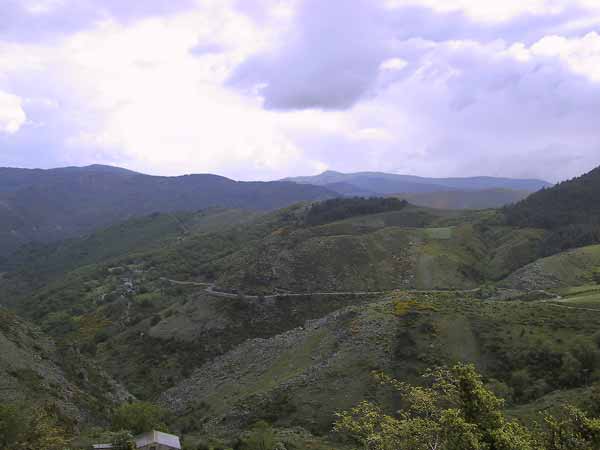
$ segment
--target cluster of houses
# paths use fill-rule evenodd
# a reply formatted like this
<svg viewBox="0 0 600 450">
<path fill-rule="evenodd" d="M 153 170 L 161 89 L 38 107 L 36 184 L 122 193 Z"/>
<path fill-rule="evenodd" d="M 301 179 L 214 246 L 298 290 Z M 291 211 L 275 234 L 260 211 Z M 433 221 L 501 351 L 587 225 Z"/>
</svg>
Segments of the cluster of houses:
<svg viewBox="0 0 600 450">
<path fill-rule="evenodd" d="M 180 440 L 178 436 L 158 431 L 150 431 L 134 438 L 135 446 L 136 449 L 147 450 L 181 450 Z M 113 449 L 113 444 L 96 444 L 92 446 L 94 450 L 108 450 Z"/>
</svg>

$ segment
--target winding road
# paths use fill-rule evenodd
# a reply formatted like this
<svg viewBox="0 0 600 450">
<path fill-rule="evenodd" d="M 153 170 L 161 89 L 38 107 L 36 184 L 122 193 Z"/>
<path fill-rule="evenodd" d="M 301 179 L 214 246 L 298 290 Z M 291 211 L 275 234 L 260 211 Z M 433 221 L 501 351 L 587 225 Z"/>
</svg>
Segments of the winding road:
<svg viewBox="0 0 600 450">
<path fill-rule="evenodd" d="M 382 295 L 391 291 L 351 291 L 349 292 L 335 291 L 333 292 L 317 292 L 295 293 L 284 293 L 272 294 L 261 296 L 244 294 L 243 297 L 247 299 L 275 299 L 279 297 L 327 296 L 335 296 L 339 295 L 356 296 Z M 175 285 L 202 287 L 207 294 L 217 297 L 232 299 L 238 298 L 240 294 L 216 290 L 215 283 L 184 281 L 175 280 L 165 277 L 160 277 L 160 280 L 168 282 Z M 564 302 L 565 300 L 561 295 L 542 290 L 535 291 L 553 297 L 539 302 L 544 303 L 554 307 L 577 310 L 596 312 L 600 312 L 600 309 L 571 306 L 555 303 L 558 302 Z M 447 292 L 470 293 L 478 292 L 482 288 L 473 288 L 475 289 L 450 291 L 448 290 L 414 290 L 409 292 L 420 293 L 438 293 Z"/>
</svg>

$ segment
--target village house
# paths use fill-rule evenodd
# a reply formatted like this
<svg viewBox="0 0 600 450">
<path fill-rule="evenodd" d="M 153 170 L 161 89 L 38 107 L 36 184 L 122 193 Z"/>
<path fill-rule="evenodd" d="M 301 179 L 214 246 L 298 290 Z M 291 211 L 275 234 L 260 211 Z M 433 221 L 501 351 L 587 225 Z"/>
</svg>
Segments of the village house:
<svg viewBox="0 0 600 450">
<path fill-rule="evenodd" d="M 178 436 L 158 431 L 150 431 L 134 438 L 135 446 L 136 449 L 147 450 L 181 450 L 180 440 Z M 96 444 L 92 446 L 94 450 L 108 450 L 113 449 L 113 444 Z"/>
</svg>

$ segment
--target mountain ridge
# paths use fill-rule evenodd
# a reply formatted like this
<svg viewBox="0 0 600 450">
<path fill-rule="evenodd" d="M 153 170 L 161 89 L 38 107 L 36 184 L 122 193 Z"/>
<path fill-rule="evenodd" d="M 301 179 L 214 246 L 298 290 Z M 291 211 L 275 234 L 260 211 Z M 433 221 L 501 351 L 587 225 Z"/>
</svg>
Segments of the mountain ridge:
<svg viewBox="0 0 600 450">
<path fill-rule="evenodd" d="M 412 175 L 396 174 L 381 172 L 367 172 L 345 173 L 330 170 L 314 176 L 292 177 L 285 178 L 282 180 L 305 184 L 310 184 L 323 186 L 338 183 L 346 183 L 362 190 L 371 191 L 377 194 L 388 194 L 427 192 L 450 190 L 477 190 L 502 188 L 506 189 L 525 190 L 532 192 L 546 187 L 550 187 L 551 183 L 541 180 L 484 176 L 435 178 L 423 177 Z"/>
<path fill-rule="evenodd" d="M 218 175 L 206 174 L 187 175 L 176 177 L 161 177 L 142 174 L 108 166 L 88 166 L 81 168 L 68 168 L 44 170 L 0 168 L 0 256 L 6 256 L 21 245 L 31 242 L 49 242 L 79 236 L 100 228 L 138 216 L 161 212 L 195 211 L 212 207 L 241 208 L 252 210 L 269 210 L 281 208 L 299 202 L 327 199 L 339 195 L 323 187 L 296 184 L 291 182 L 251 182 L 235 181 Z"/>
</svg>

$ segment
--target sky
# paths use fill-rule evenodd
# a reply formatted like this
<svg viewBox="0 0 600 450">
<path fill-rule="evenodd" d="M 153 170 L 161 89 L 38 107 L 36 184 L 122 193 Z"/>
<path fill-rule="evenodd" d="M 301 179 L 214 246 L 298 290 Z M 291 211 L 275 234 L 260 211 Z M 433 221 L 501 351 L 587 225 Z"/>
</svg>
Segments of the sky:
<svg viewBox="0 0 600 450">
<path fill-rule="evenodd" d="M 555 182 L 585 173 L 600 163 L 600 0 L 0 0 L 0 166 L 39 168 L 94 164 L 111 164 L 153 174 L 215 173 L 241 180 L 266 180 L 325 171 L 381 171 L 429 176 L 464 176 L 481 175 L 540 178 Z"/>
</svg>

